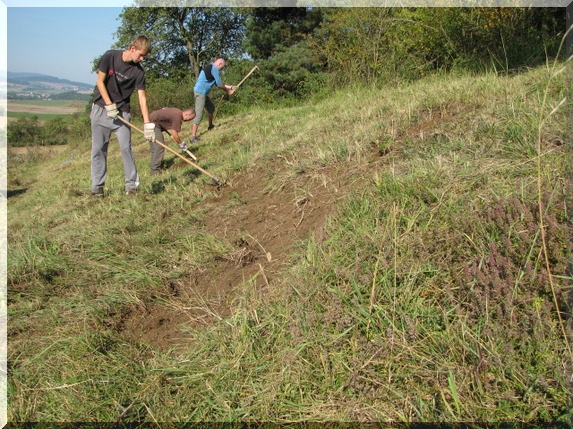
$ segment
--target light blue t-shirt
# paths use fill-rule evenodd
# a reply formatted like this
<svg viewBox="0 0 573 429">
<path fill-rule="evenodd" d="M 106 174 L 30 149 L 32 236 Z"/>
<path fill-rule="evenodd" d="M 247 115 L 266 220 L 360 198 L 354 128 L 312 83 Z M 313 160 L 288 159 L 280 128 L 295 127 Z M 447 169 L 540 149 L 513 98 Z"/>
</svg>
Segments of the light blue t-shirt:
<svg viewBox="0 0 573 429">
<path fill-rule="evenodd" d="M 209 81 L 206 74 L 203 68 L 200 73 L 197 81 L 194 87 L 194 91 L 198 93 L 203 95 L 207 95 L 212 88 L 214 84 L 221 87 L 222 83 L 220 76 L 218 68 L 212 64 L 210 64 L 211 69 L 211 73 L 213 80 Z"/>
</svg>

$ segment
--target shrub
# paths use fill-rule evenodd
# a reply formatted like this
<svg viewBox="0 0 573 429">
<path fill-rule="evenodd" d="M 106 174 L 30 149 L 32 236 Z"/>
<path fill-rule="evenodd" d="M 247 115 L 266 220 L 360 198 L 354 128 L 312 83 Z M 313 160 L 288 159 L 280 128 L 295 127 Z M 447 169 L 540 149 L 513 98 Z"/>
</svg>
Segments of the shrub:
<svg viewBox="0 0 573 429">
<path fill-rule="evenodd" d="M 7 130 L 8 146 L 11 147 L 20 147 L 38 144 L 40 133 L 41 135 L 41 125 L 37 116 L 33 116 L 31 117 L 22 117 L 13 122 L 8 124 Z"/>
</svg>

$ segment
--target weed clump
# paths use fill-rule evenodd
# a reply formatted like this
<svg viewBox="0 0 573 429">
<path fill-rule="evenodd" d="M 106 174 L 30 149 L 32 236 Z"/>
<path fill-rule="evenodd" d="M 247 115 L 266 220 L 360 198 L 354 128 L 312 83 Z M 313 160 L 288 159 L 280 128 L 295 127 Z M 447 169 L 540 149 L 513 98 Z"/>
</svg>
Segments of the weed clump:
<svg viewBox="0 0 573 429">
<path fill-rule="evenodd" d="M 459 283 L 460 293 L 468 297 L 464 299 L 470 321 L 478 321 L 487 311 L 489 317 L 500 318 L 521 326 L 525 332 L 529 332 L 529 324 L 539 310 L 531 304 L 537 299 L 552 301 L 549 276 L 557 274 L 561 276 L 566 273 L 567 263 L 567 247 L 565 225 L 559 222 L 556 210 L 545 211 L 543 222 L 548 245 L 544 249 L 540 236 L 539 202 L 527 203 L 515 198 L 497 199 L 479 216 L 479 221 L 483 224 L 489 238 L 487 254 L 478 256 L 465 267 Z M 560 288 L 556 293 L 560 306 L 559 311 L 565 311 L 566 305 L 565 295 Z M 541 257 L 543 251 L 547 251 L 553 272 L 548 272 Z M 550 314 L 544 314 L 549 320 L 555 318 Z"/>
</svg>

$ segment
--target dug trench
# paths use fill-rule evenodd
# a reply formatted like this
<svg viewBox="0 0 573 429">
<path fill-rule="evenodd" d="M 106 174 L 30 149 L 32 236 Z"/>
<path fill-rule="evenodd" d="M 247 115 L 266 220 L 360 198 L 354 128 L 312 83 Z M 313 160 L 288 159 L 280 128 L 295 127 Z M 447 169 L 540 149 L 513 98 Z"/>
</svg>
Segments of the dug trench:
<svg viewBox="0 0 573 429">
<path fill-rule="evenodd" d="M 226 243 L 232 243 L 232 250 L 223 257 L 216 257 L 211 263 L 196 270 L 184 280 L 171 285 L 171 296 L 165 299 L 150 301 L 124 311 L 115 328 L 125 340 L 147 345 L 162 350 L 176 351 L 190 342 L 186 327 L 196 328 L 230 316 L 237 298 L 237 287 L 246 281 L 251 281 L 258 293 L 263 294 L 280 283 L 281 273 L 293 262 L 295 246 L 314 235 L 317 242 L 321 242 L 325 223 L 329 216 L 334 214 L 341 202 L 352 192 L 364 187 L 384 156 L 373 144 L 368 160 L 360 165 L 341 163 L 299 174 L 279 184 L 276 178 L 288 173 L 289 166 L 282 160 L 276 160 L 273 166 L 237 174 L 230 179 L 227 186 L 221 187 L 200 204 L 207 214 L 203 222 L 203 230 Z"/>
</svg>

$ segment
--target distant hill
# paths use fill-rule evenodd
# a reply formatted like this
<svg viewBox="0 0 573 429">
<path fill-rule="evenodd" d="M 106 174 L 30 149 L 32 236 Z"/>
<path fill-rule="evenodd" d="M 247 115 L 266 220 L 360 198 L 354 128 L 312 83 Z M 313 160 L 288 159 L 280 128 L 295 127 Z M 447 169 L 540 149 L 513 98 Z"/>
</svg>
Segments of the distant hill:
<svg viewBox="0 0 573 429">
<path fill-rule="evenodd" d="M 51 89 L 71 90 L 75 89 L 80 91 L 93 89 L 94 85 L 81 82 L 77 82 L 52 76 L 36 73 L 23 72 L 17 73 L 7 71 L 7 83 L 9 87 L 12 86 L 29 87 L 32 89 L 38 89 L 38 87 L 50 88 Z"/>
<path fill-rule="evenodd" d="M 6 73 L 6 80 L 4 89 L 7 93 L 7 98 L 16 100 L 45 99 L 88 100 L 93 92 L 95 84 L 90 84 L 63 79 L 53 76 L 36 73 L 26 72 L 15 73 L 8 71 Z"/>
</svg>

